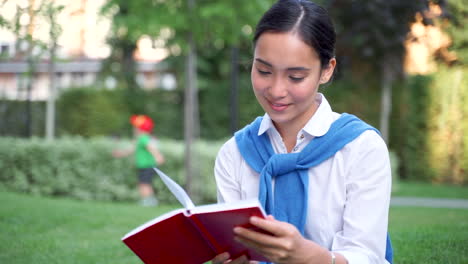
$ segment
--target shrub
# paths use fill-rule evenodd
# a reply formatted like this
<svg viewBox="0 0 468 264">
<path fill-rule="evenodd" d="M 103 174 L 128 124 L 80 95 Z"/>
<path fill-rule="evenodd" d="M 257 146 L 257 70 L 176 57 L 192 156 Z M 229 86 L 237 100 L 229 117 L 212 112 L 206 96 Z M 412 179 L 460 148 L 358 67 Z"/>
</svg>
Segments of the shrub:
<svg viewBox="0 0 468 264">
<path fill-rule="evenodd" d="M 397 111 L 399 123 L 394 124 L 393 139 L 396 139 L 395 147 L 401 159 L 402 176 L 407 179 L 460 184 L 468 183 L 468 97 L 468 68 L 464 67 L 445 68 L 441 66 L 439 72 L 428 76 L 410 76 L 397 97 L 399 104 Z"/>
<path fill-rule="evenodd" d="M 131 142 L 105 138 L 86 139 L 79 137 L 74 137 L 50 141 L 34 138 L 30 140 L 11 138 L 0 138 L 0 187 L 15 191 L 50 196 L 65 196 L 85 200 L 118 200 L 122 201 L 138 199 L 136 174 L 132 158 L 114 159 L 110 153 L 114 148 L 127 146 Z M 198 142 L 194 148 L 197 155 L 196 159 L 200 174 L 193 179 L 193 201 L 199 203 L 206 203 L 216 201 L 216 190 L 213 175 L 214 160 L 217 150 L 220 145 L 216 143 Z M 170 140 L 162 140 L 159 147 L 168 161 L 161 168 L 177 182 L 183 186 L 185 181 L 183 155 L 184 151 L 182 142 Z M 164 202 L 175 202 L 176 200 L 161 181 L 155 178 L 154 185 L 158 198 Z"/>
<path fill-rule="evenodd" d="M 110 135 L 115 133 L 122 129 L 122 124 L 128 123 L 128 111 L 119 92 L 85 87 L 83 88 L 71 88 L 63 92 L 59 98 L 57 105 L 58 121 L 59 133 L 67 135 L 78 135 L 87 137 L 96 136 Z"/>
<path fill-rule="evenodd" d="M 39 101 L 32 101 L 32 102 L 17 100 L 12 100 L 0 98 L 0 136 L 26 136 L 30 135 L 41 136 L 45 135 L 45 123 L 46 103 Z"/>
</svg>

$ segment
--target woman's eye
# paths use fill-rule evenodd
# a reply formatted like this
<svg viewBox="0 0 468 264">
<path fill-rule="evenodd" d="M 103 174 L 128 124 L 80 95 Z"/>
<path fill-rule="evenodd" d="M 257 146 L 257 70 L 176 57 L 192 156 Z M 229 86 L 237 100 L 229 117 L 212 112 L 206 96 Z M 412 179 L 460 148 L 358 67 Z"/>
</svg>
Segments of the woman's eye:
<svg viewBox="0 0 468 264">
<path fill-rule="evenodd" d="M 303 78 L 305 77 L 299 77 L 289 76 L 290 80 L 292 80 L 294 82 L 300 82 L 305 79 Z"/>
<path fill-rule="evenodd" d="M 267 75 L 272 73 L 268 71 L 262 71 L 264 70 L 257 69 L 258 73 L 261 75 Z"/>
</svg>

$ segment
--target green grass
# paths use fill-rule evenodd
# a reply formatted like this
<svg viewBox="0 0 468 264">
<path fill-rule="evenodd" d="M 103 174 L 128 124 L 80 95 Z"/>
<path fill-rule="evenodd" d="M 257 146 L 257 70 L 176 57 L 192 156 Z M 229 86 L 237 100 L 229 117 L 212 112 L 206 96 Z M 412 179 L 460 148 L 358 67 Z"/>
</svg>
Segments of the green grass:
<svg viewBox="0 0 468 264">
<path fill-rule="evenodd" d="M 174 208 L 168 205 L 156 208 L 145 208 L 132 204 L 120 204 L 87 202 L 64 199 L 41 198 L 27 195 L 0 191 L 0 263 L 30 264 L 55 263 L 128 263 L 142 263 L 120 240 L 125 233 L 152 218 Z M 436 264 L 464 264 L 468 263 L 468 210 L 456 209 L 447 209 L 392 207 L 390 214 L 390 231 L 396 256 L 395 264 L 415 263 Z"/>
<path fill-rule="evenodd" d="M 85 202 L 63 199 L 40 198 L 12 193 L 0 192 L 0 263 L 94 263 L 142 263 L 120 240 L 127 232 L 150 219 L 172 208 L 165 206 L 154 209 L 140 207 L 133 204 L 120 204 Z"/>
<path fill-rule="evenodd" d="M 390 219 L 389 230 L 394 247 L 396 264 L 430 263 L 439 264 L 468 264 L 468 210 L 459 209 L 402 207 L 392 207 L 390 211 Z"/>
<path fill-rule="evenodd" d="M 468 187 L 463 186 L 436 184 L 417 182 L 413 182 L 399 181 L 395 183 L 392 195 L 395 196 L 403 196 L 426 197 L 445 198 L 468 199 Z"/>
</svg>

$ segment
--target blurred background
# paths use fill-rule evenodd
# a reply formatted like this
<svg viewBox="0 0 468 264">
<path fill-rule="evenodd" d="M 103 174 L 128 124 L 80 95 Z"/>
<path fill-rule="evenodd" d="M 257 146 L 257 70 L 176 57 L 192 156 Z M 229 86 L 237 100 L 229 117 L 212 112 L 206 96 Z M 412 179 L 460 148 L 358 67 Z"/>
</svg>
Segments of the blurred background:
<svg viewBox="0 0 468 264">
<path fill-rule="evenodd" d="M 186 188 L 196 201 L 209 202 L 216 200 L 213 173 L 214 158 L 223 141 L 263 112 L 251 91 L 250 76 L 253 31 L 258 20 L 274 1 L 270 0 L 138 0 L 2 0 L 0 10 L 0 183 L 4 189 L 35 194 L 104 200 L 135 200 L 135 180 L 131 160 L 114 160 L 110 154 L 113 147 L 129 145 L 132 136 L 129 118 L 132 114 L 147 114 L 155 120 L 155 132 L 168 163 L 161 167 Z M 336 112 L 352 112 L 380 130 L 390 149 L 395 189 L 399 182 L 409 181 L 466 186 L 468 182 L 468 35 L 468 5 L 461 0 L 376 1 L 323 0 L 316 1 L 328 9 L 334 20 L 338 36 L 336 53 L 338 66 L 334 80 L 322 89 Z M 171 200 L 171 194 L 164 194 L 163 186 L 156 182 L 162 200 Z"/>
</svg>

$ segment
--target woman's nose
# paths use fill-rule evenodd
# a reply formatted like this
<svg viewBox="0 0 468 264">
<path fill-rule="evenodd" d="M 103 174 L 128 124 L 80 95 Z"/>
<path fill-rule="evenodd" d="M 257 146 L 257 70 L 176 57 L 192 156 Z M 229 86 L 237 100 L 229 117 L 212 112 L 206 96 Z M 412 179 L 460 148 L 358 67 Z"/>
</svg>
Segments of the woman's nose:
<svg viewBox="0 0 468 264">
<path fill-rule="evenodd" d="M 273 78 L 272 82 L 268 90 L 270 95 L 274 98 L 281 98 L 286 97 L 287 93 L 287 83 L 280 77 L 275 77 L 277 78 Z"/>
</svg>

